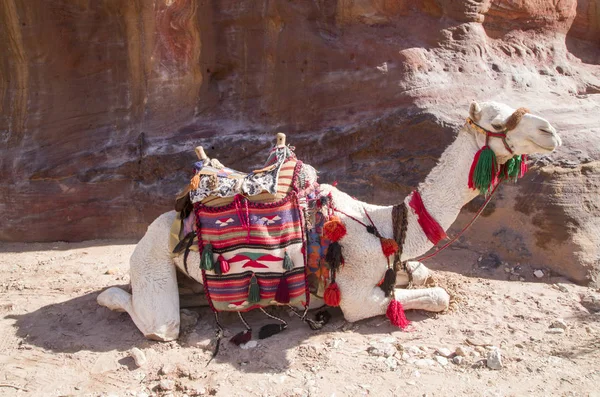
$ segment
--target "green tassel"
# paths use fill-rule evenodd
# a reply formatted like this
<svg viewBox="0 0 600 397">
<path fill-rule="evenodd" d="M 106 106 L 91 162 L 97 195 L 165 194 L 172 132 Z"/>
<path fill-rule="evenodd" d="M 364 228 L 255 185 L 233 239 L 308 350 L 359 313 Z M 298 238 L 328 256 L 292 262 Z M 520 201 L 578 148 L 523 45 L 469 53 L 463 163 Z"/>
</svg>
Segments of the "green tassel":
<svg viewBox="0 0 600 397">
<path fill-rule="evenodd" d="M 471 169 L 469 181 L 469 187 L 478 190 L 482 193 L 487 193 L 492 185 L 496 182 L 497 178 L 498 166 L 495 154 L 489 146 L 485 146 L 477 153 Z"/>
<path fill-rule="evenodd" d="M 258 284 L 256 276 L 253 274 L 251 279 L 250 282 L 248 300 L 249 303 L 258 303 L 260 300 L 260 288 Z"/>
<path fill-rule="evenodd" d="M 521 155 L 515 155 L 511 160 L 513 165 L 512 168 L 508 168 L 508 177 L 511 179 L 516 182 L 518 178 L 521 167 L 522 157 Z"/>
<path fill-rule="evenodd" d="M 291 270 L 294 268 L 294 264 L 287 252 L 286 250 L 285 253 L 283 263 L 283 267 L 286 271 Z"/>
<path fill-rule="evenodd" d="M 213 250 L 212 245 L 209 243 L 205 245 L 203 249 L 202 254 L 200 265 L 201 269 L 206 270 L 213 270 L 214 268 L 214 263 Z"/>
</svg>

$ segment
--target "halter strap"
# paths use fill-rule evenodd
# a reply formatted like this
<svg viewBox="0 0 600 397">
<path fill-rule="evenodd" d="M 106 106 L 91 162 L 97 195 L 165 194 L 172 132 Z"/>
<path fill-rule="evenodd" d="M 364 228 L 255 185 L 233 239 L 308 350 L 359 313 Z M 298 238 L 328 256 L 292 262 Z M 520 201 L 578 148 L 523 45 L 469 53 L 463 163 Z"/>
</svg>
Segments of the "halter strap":
<svg viewBox="0 0 600 397">
<path fill-rule="evenodd" d="M 502 131 L 494 132 L 485 129 L 476 123 L 470 118 L 466 119 L 467 124 L 471 127 L 477 132 L 486 136 L 486 145 L 488 145 L 489 137 L 494 137 L 501 138 L 504 145 L 507 150 L 511 154 L 515 154 L 508 144 L 507 139 L 507 134 L 508 130 L 506 129 Z"/>
</svg>

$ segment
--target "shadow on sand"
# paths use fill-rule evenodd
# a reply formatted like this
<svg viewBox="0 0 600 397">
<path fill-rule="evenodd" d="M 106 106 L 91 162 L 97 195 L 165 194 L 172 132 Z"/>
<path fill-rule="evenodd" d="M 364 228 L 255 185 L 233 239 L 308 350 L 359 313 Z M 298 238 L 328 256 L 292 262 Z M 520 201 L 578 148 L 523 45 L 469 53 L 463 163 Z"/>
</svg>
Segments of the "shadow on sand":
<svg viewBox="0 0 600 397">
<path fill-rule="evenodd" d="M 3 318 L 16 320 L 15 324 L 17 336 L 23 339 L 23 345 L 33 345 L 56 353 L 74 353 L 80 351 L 104 352 L 113 351 L 126 351 L 134 347 L 160 349 L 165 342 L 158 342 L 145 339 L 127 313 L 114 312 L 97 304 L 96 298 L 101 291 L 97 291 L 59 303 L 47 305 L 33 312 L 17 315 L 9 315 Z M 235 313 L 221 313 L 220 318 L 226 337 L 222 340 L 219 353 L 213 362 L 218 363 L 228 363 L 244 372 L 282 372 L 288 369 L 294 354 L 315 356 L 326 360 L 326 352 L 314 347 L 333 338 L 346 331 L 383 337 L 399 330 L 391 325 L 384 315 L 354 323 L 345 322 L 340 309 L 327 309 L 333 318 L 322 330 L 314 331 L 296 317 L 291 318 L 287 311 L 281 308 L 277 308 L 272 312 L 289 322 L 288 329 L 267 339 L 259 340 L 258 347 L 245 350 L 229 342 L 229 337 L 245 329 Z M 193 308 L 201 317 L 196 325 L 182 331 L 176 343 L 184 348 L 196 349 L 203 353 L 207 363 L 214 345 L 215 324 L 212 312 L 208 307 Z M 261 326 L 275 322 L 259 311 L 254 311 L 244 316 L 252 327 L 255 340 Z M 407 317 L 414 323 L 428 318 L 424 313 L 412 311 L 407 313 Z M 207 352 L 198 347 L 208 340 L 214 340 Z M 133 361 L 129 358 L 123 358 L 121 364 L 132 367 Z M 292 354 L 289 349 L 303 345 Z M 314 316 L 315 310 L 309 315 Z"/>
</svg>

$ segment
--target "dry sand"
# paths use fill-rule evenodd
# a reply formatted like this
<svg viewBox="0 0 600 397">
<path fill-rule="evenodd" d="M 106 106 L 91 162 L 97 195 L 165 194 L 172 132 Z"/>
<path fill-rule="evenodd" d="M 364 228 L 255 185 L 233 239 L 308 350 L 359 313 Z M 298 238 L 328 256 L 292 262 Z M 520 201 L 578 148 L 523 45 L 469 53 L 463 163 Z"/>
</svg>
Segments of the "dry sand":
<svg viewBox="0 0 600 397">
<path fill-rule="evenodd" d="M 290 319 L 290 329 L 271 338 L 259 341 L 256 347 L 245 349 L 224 342 L 217 358 L 207 367 L 214 329 L 212 314 L 207 307 L 189 309 L 199 315 L 199 321 L 185 328 L 177 342 L 163 343 L 145 340 L 126 313 L 112 312 L 96 303 L 98 293 L 109 286 L 129 284 L 128 259 L 134 247 L 131 242 L 93 241 L 73 244 L 2 244 L 0 255 L 0 395 L 66 396 L 73 395 L 95 396 L 196 395 L 233 396 L 409 396 L 474 395 L 479 396 L 566 395 L 585 396 L 600 395 L 600 292 L 572 284 L 547 272 L 538 280 L 526 265 L 498 264 L 474 251 L 463 249 L 449 250 L 427 264 L 436 270 L 437 283 L 447 287 L 454 294 L 454 302 L 448 314 L 432 315 L 420 312 L 408 312 L 413 324 L 407 333 L 391 327 L 383 316 L 348 324 L 338 310 L 330 310 L 334 317 L 322 331 L 313 331 L 281 309 L 280 314 Z M 436 356 L 436 349 L 448 349 L 453 355 L 460 346 L 466 355 L 460 365 Z M 486 359 L 495 346 L 501 352 L 502 368 L 494 371 L 486 366 Z M 243 328 L 234 315 L 224 315 L 222 320 L 230 336 Z M 131 349 L 136 347 L 144 353 L 147 362 L 138 368 L 131 356 Z M 262 314 L 254 313 L 248 316 L 255 329 L 269 322 Z M 567 328 L 562 332 L 548 328 L 558 319 L 563 319 Z"/>
</svg>

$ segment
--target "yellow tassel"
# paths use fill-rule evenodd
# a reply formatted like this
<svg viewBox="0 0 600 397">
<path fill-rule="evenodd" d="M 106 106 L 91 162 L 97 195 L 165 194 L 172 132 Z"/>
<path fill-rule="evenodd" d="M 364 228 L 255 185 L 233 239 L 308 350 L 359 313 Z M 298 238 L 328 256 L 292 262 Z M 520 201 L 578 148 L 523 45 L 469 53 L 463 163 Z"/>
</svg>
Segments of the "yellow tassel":
<svg viewBox="0 0 600 397">
<path fill-rule="evenodd" d="M 195 174 L 190 181 L 190 186 L 192 190 L 194 190 L 198 189 L 200 178 L 199 174 Z"/>
</svg>

